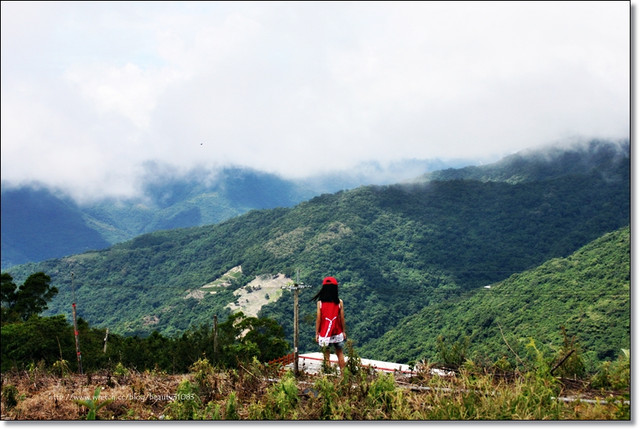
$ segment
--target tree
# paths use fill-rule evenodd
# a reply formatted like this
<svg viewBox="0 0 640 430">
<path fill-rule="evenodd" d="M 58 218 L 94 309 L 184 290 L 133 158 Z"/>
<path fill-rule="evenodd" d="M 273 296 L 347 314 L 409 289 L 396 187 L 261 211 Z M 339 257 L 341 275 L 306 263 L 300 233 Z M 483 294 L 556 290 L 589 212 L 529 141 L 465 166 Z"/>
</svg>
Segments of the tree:
<svg viewBox="0 0 640 430">
<path fill-rule="evenodd" d="M 283 356 L 289 351 L 290 347 L 288 343 L 285 339 L 284 329 L 276 320 L 269 318 L 262 318 L 248 317 L 238 325 L 248 331 L 244 337 L 244 343 L 253 342 L 258 348 L 259 352 L 258 359 L 263 362 L 265 362 Z"/>
<path fill-rule="evenodd" d="M 43 311 L 47 309 L 47 302 L 51 300 L 58 292 L 57 288 L 50 285 L 51 278 L 43 272 L 38 272 L 29 276 L 22 286 L 17 288 L 10 274 L 6 273 L 2 274 L 1 292 L 2 308 L 2 323 L 28 320 L 30 316 L 39 314 Z"/>
<path fill-rule="evenodd" d="M 75 356 L 72 326 L 69 325 L 63 315 L 59 315 L 51 317 L 42 317 L 35 315 L 26 322 L 19 321 L 3 324 L 1 331 L 2 342 L 0 344 L 2 373 L 13 367 L 23 369 L 27 367 L 29 363 L 37 363 L 42 360 L 49 366 L 59 359 L 73 360 Z"/>
<path fill-rule="evenodd" d="M 12 319 L 10 315 L 13 308 L 15 304 L 16 298 L 16 286 L 11 275 L 7 273 L 2 273 L 1 278 L 0 294 L 1 304 L 1 318 L 3 323 L 8 321 L 8 320 Z"/>
<path fill-rule="evenodd" d="M 229 367 L 235 367 L 238 362 L 248 362 L 254 357 L 263 362 L 279 357 L 287 353 L 290 345 L 284 339 L 284 330 L 275 320 L 268 318 L 247 317 L 241 311 L 230 315 L 226 321 L 218 326 L 219 330 L 220 358 L 216 357 L 217 363 Z"/>
</svg>

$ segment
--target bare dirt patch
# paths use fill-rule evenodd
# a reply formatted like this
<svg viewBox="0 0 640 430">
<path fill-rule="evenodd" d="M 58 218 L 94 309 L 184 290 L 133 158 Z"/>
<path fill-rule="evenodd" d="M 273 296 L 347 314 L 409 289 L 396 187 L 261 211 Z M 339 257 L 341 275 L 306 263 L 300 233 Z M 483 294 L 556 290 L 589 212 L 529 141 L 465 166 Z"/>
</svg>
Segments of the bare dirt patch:
<svg viewBox="0 0 640 430">
<path fill-rule="evenodd" d="M 237 278 L 242 274 L 242 266 L 236 266 L 228 271 L 219 278 L 213 281 L 200 287 L 201 289 L 208 290 L 211 294 L 215 294 L 217 289 L 221 288 L 225 288 L 231 286 L 233 281 Z"/>
<path fill-rule="evenodd" d="M 226 306 L 233 311 L 242 311 L 245 315 L 256 317 L 261 308 L 266 304 L 277 301 L 283 294 L 283 287 L 293 283 L 292 279 L 288 278 L 283 274 L 274 275 L 269 275 L 259 276 L 245 286 L 236 290 L 234 294 L 237 298 L 236 302 Z"/>
</svg>

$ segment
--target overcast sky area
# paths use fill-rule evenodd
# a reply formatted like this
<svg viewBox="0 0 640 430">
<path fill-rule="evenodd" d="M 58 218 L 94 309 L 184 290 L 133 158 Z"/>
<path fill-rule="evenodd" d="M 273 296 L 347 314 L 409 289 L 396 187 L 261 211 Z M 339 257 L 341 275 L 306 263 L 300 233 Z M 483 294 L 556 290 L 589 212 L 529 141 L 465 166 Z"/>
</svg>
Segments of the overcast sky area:
<svg viewBox="0 0 640 430">
<path fill-rule="evenodd" d="M 383 163 L 404 159 L 491 158 L 537 146 L 577 138 L 630 138 L 630 5 L 627 1 L 581 2 L 355 2 L 351 3 L 131 2 L 1 2 L 1 180 L 15 185 L 34 180 L 66 190 L 77 197 L 134 195 L 146 163 L 151 161 L 185 171 L 195 167 L 214 168 L 234 163 L 294 178 L 339 169 L 374 159 Z"/>
</svg>

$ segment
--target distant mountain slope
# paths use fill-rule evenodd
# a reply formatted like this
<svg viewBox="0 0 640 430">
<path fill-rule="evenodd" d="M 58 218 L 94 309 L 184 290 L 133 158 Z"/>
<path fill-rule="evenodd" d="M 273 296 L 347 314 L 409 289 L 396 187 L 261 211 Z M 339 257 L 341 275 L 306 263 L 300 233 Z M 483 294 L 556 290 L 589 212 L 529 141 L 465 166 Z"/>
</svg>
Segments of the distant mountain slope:
<svg viewBox="0 0 640 430">
<path fill-rule="evenodd" d="M 341 281 L 341 296 L 348 310 L 348 325 L 358 346 L 365 346 L 393 328 L 403 319 L 429 305 L 449 300 L 469 290 L 503 280 L 512 274 L 540 265 L 549 259 L 567 256 L 603 234 L 630 224 L 629 163 L 617 163 L 606 178 L 597 171 L 517 184 L 465 180 L 437 181 L 415 185 L 371 186 L 316 197 L 294 207 L 255 211 L 211 226 L 158 232 L 144 235 L 102 251 L 12 268 L 16 281 L 40 269 L 51 275 L 60 292 L 51 304 L 51 313 L 69 313 L 71 272 L 74 272 L 80 314 L 93 325 L 102 325 L 122 334 L 147 334 L 154 330 L 175 335 L 193 324 L 210 323 L 214 313 L 221 319 L 228 313 L 227 305 L 237 299 L 232 292 L 258 276 L 282 273 L 292 277 L 299 268 L 303 283 L 316 285 L 329 273 Z M 301 291 L 301 348 L 313 348 L 313 290 Z M 283 293 L 282 299 L 264 306 L 261 314 L 273 317 L 291 334 L 292 295 Z M 240 265 L 244 273 L 234 286 L 195 298 L 193 292 Z"/>
<path fill-rule="evenodd" d="M 546 148 L 542 150 L 523 151 L 493 164 L 435 171 L 444 167 L 465 165 L 465 160 L 450 160 L 446 163 L 439 160 L 405 160 L 384 166 L 377 163 L 365 163 L 348 171 L 328 173 L 296 180 L 287 180 L 275 175 L 244 168 L 226 168 L 218 171 L 194 170 L 187 173 L 178 173 L 166 167 L 148 164 L 141 197 L 126 200 L 102 199 L 89 204 L 80 205 L 56 192 L 37 187 L 8 188 L 3 182 L 2 191 L 2 215 L 3 235 L 1 243 L 2 269 L 30 261 L 37 261 L 82 252 L 89 249 L 101 249 L 111 244 L 123 242 L 141 234 L 161 230 L 214 224 L 252 210 L 292 206 L 322 193 L 330 193 L 369 184 L 383 185 L 403 181 L 422 173 L 430 171 L 413 182 L 419 183 L 437 180 L 467 179 L 514 183 L 555 178 L 569 174 L 583 174 L 595 169 L 604 177 L 613 178 L 616 163 L 628 163 L 629 141 L 617 142 L 592 141 L 587 143 Z M 36 195 L 47 203 L 41 204 L 34 200 Z M 39 243 L 31 241 L 37 231 Z"/>
<path fill-rule="evenodd" d="M 319 194 L 353 188 L 370 183 L 383 184 L 395 182 L 444 166 L 464 165 L 463 160 L 453 160 L 447 163 L 437 160 L 405 160 L 385 166 L 375 163 L 367 163 L 346 171 L 329 173 L 293 180 L 285 179 L 277 175 L 239 167 L 229 167 L 217 170 L 195 169 L 186 173 L 152 163 L 146 164 L 141 196 L 128 199 L 105 198 L 89 203 L 79 204 L 41 186 L 27 186 L 12 188 L 2 183 L 2 221 L 3 229 L 2 248 L 2 269 L 30 261 L 36 261 L 82 252 L 88 249 L 101 249 L 148 232 L 212 224 L 243 214 L 250 210 L 292 206 Z M 40 243 L 33 243 L 31 235 L 37 232 Z M 64 220 L 64 226 L 51 222 Z"/>
<path fill-rule="evenodd" d="M 574 174 L 582 174 L 594 170 L 603 175 L 615 174 L 615 166 L 619 163 L 629 163 L 629 140 L 616 142 L 597 140 L 592 140 L 587 142 L 552 146 L 522 151 L 504 158 L 496 163 L 480 166 L 470 166 L 458 169 L 448 169 L 427 173 L 415 180 L 419 182 L 438 180 L 468 179 L 484 181 L 496 181 L 512 183 L 516 183 L 548 179 Z"/>
<path fill-rule="evenodd" d="M 242 168 L 229 168 L 221 171 L 213 178 L 206 177 L 212 172 L 194 172 L 183 176 L 163 178 L 160 174 L 146 182 L 143 197 L 127 200 L 104 199 L 93 203 L 82 205 L 45 188 L 27 186 L 19 188 L 2 187 L 2 269 L 18 264 L 80 253 L 91 249 L 98 250 L 147 232 L 217 223 L 254 209 L 288 207 L 312 197 L 316 193 L 293 182 L 274 175 Z"/>
<path fill-rule="evenodd" d="M 105 226 L 109 226 L 120 234 L 116 237 L 110 237 L 108 229 L 101 228 L 102 234 L 110 238 L 112 243 L 124 241 L 141 234 L 161 230 L 214 224 L 244 213 L 250 210 L 292 206 L 315 195 L 314 191 L 303 188 L 293 181 L 283 179 L 276 175 L 240 168 L 227 168 L 218 172 L 202 171 L 193 171 L 185 175 L 164 177 L 161 172 L 149 175 L 154 177 L 145 183 L 143 197 L 117 202 L 107 200 L 98 202 L 84 208 L 85 212 Z"/>
<path fill-rule="evenodd" d="M 551 259 L 538 267 L 512 276 L 487 288 L 477 287 L 472 294 L 456 299 L 429 305 L 416 314 L 402 321 L 394 328 L 362 349 L 362 353 L 383 360 L 398 360 L 402 362 L 423 359 L 437 361 L 436 338 L 442 334 L 449 343 L 467 335 L 470 339 L 469 356 L 478 359 L 485 357 L 494 362 L 504 356 L 516 361 L 502 337 L 501 328 L 511 347 L 522 356 L 527 356 L 526 345 L 533 338 L 538 348 L 551 349 L 562 345 L 561 327 L 565 327 L 568 336 L 575 336 L 584 356 L 590 361 L 615 359 L 623 348 L 630 348 L 630 229 L 626 227 L 595 240 L 566 258 Z"/>
<path fill-rule="evenodd" d="M 15 263 L 29 261 L 37 261 L 79 253 L 92 249 L 101 249 L 111 245 L 100 234 L 85 223 L 84 215 L 73 201 L 57 197 L 46 189 L 22 188 L 17 189 L 2 190 L 1 205 L 1 222 L 2 264 L 3 268 Z"/>
</svg>

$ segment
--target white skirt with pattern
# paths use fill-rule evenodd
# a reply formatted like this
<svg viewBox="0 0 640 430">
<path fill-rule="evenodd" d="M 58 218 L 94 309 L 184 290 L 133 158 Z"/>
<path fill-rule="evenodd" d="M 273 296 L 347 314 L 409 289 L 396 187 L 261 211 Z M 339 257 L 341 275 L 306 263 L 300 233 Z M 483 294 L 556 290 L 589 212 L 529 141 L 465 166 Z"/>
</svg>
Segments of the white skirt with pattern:
<svg viewBox="0 0 640 430">
<path fill-rule="evenodd" d="M 344 333 L 339 333 L 341 334 L 326 337 L 320 336 L 318 338 L 318 342 L 320 346 L 328 346 L 331 344 L 337 343 L 344 342 Z"/>
</svg>

